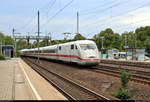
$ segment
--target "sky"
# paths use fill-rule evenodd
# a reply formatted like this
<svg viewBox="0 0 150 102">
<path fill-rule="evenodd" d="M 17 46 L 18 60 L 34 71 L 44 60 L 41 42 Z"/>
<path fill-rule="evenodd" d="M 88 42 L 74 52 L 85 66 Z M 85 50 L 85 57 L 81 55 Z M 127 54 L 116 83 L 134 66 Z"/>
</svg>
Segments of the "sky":
<svg viewBox="0 0 150 102">
<path fill-rule="evenodd" d="M 68 32 L 72 33 L 68 36 L 68 39 L 74 37 L 76 32 L 77 32 L 77 10 L 79 13 L 79 33 L 88 38 L 91 38 L 96 34 L 107 28 L 111 28 L 115 32 L 121 34 L 126 31 L 135 31 L 135 29 L 142 26 L 146 26 L 150 25 L 150 1 L 148 0 L 1 0 L 0 3 L 1 4 L 0 11 L 0 32 L 4 33 L 4 34 L 12 36 L 12 29 L 15 28 L 15 32 L 21 34 L 17 34 L 24 36 L 29 35 L 27 34 L 36 36 L 37 34 L 37 12 L 39 9 L 40 13 L 40 35 L 43 36 L 47 35 L 50 33 L 53 40 L 57 39 L 58 40 L 64 39 L 64 37 L 63 33 Z"/>
</svg>

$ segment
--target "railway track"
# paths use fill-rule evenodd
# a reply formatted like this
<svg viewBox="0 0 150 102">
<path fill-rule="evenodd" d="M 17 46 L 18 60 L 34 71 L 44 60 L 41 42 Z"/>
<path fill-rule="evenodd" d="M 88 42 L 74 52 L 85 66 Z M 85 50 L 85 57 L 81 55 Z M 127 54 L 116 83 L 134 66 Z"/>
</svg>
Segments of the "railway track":
<svg viewBox="0 0 150 102">
<path fill-rule="evenodd" d="M 101 63 L 106 64 L 118 65 L 123 66 L 131 66 L 129 67 L 133 66 L 131 67 L 137 67 L 147 69 L 145 68 L 150 69 L 150 63 L 148 62 L 144 62 L 130 61 L 125 61 L 113 60 L 103 59 L 102 58 Z"/>
<path fill-rule="evenodd" d="M 73 79 L 66 77 L 60 75 L 47 69 L 48 68 L 44 67 L 41 65 L 34 62 L 28 58 L 24 59 L 24 61 L 28 64 L 36 71 L 52 84 L 52 85 L 62 92 L 69 100 L 110 100 L 110 99 L 100 94 L 95 92 L 96 91 L 92 91 L 92 90 L 87 88 L 82 85 L 81 85 L 75 81 L 73 81 Z"/>
<path fill-rule="evenodd" d="M 93 70 L 87 69 L 88 70 L 93 72 L 100 73 L 107 75 L 113 76 L 116 77 L 120 77 L 120 73 L 118 68 L 114 67 L 113 67 L 110 65 L 105 66 L 101 65 L 100 65 L 96 67 L 92 67 L 95 68 Z M 150 74 L 147 72 L 142 71 L 138 71 L 130 78 L 130 80 L 135 82 L 140 83 L 147 85 L 150 85 Z M 131 70 L 123 68 L 120 69 L 125 69 L 127 71 L 135 71 L 137 70 Z"/>
<path fill-rule="evenodd" d="M 99 67 L 105 67 L 111 69 L 118 69 L 120 66 L 120 68 L 125 70 L 128 71 L 136 71 L 137 74 L 143 74 L 147 76 L 150 76 L 150 69 L 144 68 L 143 68 L 139 67 L 141 68 L 137 67 L 130 66 L 115 64 L 108 64 L 100 63 Z"/>
</svg>

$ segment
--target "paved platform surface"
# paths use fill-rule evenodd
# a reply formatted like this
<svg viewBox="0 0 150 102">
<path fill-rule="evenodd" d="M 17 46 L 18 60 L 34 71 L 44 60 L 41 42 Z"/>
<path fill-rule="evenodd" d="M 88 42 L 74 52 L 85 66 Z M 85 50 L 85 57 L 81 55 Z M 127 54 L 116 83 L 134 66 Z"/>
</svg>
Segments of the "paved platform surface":
<svg viewBox="0 0 150 102">
<path fill-rule="evenodd" d="M 8 60 L 4 61 L 0 61 L 0 100 L 68 100 L 62 94 L 51 85 L 43 78 L 31 68 L 22 60 L 19 58 L 15 58 Z"/>
</svg>

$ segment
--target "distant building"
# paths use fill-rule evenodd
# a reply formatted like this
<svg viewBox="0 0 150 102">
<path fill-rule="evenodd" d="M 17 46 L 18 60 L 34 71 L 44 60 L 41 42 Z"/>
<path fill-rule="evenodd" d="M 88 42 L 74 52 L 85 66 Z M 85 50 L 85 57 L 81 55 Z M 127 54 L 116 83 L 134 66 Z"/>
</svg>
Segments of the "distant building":
<svg viewBox="0 0 150 102">
<path fill-rule="evenodd" d="M 13 45 L 0 45 L 0 54 L 2 54 L 7 58 L 12 58 L 14 55 L 14 49 Z"/>
<path fill-rule="evenodd" d="M 127 60 L 133 60 L 144 61 L 145 59 L 145 48 L 135 48 L 137 49 L 133 48 L 128 48 L 127 51 Z"/>
<path fill-rule="evenodd" d="M 117 49 L 110 49 L 112 50 L 107 50 L 108 58 L 109 59 L 118 59 L 119 58 L 118 54 L 119 50 Z"/>
<path fill-rule="evenodd" d="M 118 52 L 119 59 L 120 58 L 126 58 L 126 52 Z"/>
</svg>

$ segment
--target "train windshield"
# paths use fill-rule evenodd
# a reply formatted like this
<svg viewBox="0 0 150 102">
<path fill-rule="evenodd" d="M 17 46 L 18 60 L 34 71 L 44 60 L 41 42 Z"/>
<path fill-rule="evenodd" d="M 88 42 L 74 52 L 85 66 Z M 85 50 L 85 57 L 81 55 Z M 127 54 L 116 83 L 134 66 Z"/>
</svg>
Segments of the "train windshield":
<svg viewBox="0 0 150 102">
<path fill-rule="evenodd" d="M 96 46 L 93 44 L 80 44 L 80 48 L 83 50 L 94 49 L 92 50 L 96 49 Z"/>
</svg>

